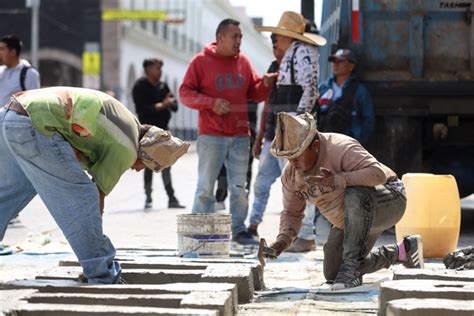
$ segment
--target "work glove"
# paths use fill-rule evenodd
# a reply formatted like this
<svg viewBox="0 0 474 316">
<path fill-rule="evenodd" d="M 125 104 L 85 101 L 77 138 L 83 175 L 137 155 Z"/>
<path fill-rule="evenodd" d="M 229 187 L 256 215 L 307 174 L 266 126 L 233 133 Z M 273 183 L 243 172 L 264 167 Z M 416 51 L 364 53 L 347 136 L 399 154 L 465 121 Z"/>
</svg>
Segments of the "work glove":
<svg viewBox="0 0 474 316">
<path fill-rule="evenodd" d="M 268 257 L 274 259 L 277 258 L 288 246 L 286 242 L 281 240 L 277 240 L 271 244 L 270 247 L 271 248 L 275 250 L 275 252 L 274 256 L 270 256 Z"/>
</svg>

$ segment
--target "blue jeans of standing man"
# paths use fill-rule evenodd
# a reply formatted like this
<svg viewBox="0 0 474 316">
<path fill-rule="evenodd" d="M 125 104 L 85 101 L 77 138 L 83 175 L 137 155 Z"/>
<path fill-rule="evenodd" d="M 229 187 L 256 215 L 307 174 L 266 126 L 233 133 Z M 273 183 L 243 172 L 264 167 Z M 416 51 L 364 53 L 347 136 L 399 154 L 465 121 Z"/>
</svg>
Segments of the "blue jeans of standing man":
<svg viewBox="0 0 474 316">
<path fill-rule="evenodd" d="M 44 203 L 63 233 L 77 257 L 89 282 L 97 284 L 110 284 L 118 281 L 121 270 L 120 265 L 114 260 L 115 250 L 109 239 L 102 232 L 102 220 L 99 210 L 99 194 L 96 186 L 85 173 L 80 165 L 70 144 L 60 134 L 55 134 L 51 137 L 46 137 L 35 130 L 32 126 L 30 118 L 1 108 L 0 115 L 0 241 L 4 237 L 9 221 L 14 218 L 38 193 Z"/>
<path fill-rule="evenodd" d="M 232 232 L 234 237 L 241 232 L 246 230 L 244 222 L 247 216 L 248 210 L 248 203 L 247 192 L 245 188 L 248 164 L 249 141 L 249 137 L 231 137 L 219 136 L 199 135 L 197 142 L 197 151 L 199 160 L 198 167 L 198 180 L 192 213 L 213 213 L 215 204 L 214 187 L 217 178 L 222 165 L 225 164 L 228 180 L 228 186 L 230 193 L 230 213 L 232 217 Z"/>
<path fill-rule="evenodd" d="M 250 217 L 250 224 L 254 224 L 259 225 L 262 221 L 263 217 L 268 201 L 271 187 L 275 181 L 281 174 L 287 160 L 285 159 L 274 157 L 270 152 L 271 141 L 266 139 L 265 138 L 259 160 L 258 173 L 255 180 L 254 187 L 254 200 Z"/>
</svg>

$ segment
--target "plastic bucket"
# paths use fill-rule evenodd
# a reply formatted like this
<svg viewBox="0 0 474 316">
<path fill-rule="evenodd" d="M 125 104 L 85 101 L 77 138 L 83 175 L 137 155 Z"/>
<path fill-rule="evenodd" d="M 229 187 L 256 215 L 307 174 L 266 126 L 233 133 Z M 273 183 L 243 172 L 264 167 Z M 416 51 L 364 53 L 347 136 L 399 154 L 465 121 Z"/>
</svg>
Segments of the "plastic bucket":
<svg viewBox="0 0 474 316">
<path fill-rule="evenodd" d="M 460 199 L 456 182 L 453 176 L 449 175 L 439 175 L 416 173 L 408 173 L 402 177 L 405 187 L 407 195 L 407 205 L 405 213 L 401 220 L 396 225 L 396 235 L 398 242 L 406 235 L 419 234 L 422 238 L 424 256 L 428 258 L 442 258 L 456 249 L 459 237 L 461 216 L 460 209 Z"/>
<path fill-rule="evenodd" d="M 231 233 L 231 215 L 227 214 L 220 214 L 209 213 L 205 214 L 193 214 L 177 215 L 178 244 L 178 251 L 180 256 L 185 257 L 225 258 L 229 258 Z"/>
</svg>

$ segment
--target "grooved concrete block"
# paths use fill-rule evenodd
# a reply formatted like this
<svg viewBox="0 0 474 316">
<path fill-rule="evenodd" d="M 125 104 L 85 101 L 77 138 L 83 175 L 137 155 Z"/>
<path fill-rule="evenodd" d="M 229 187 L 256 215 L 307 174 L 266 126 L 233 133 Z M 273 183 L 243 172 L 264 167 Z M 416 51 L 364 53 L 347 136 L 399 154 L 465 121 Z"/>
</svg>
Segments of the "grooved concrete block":
<svg viewBox="0 0 474 316">
<path fill-rule="evenodd" d="M 186 282 L 198 282 L 201 280 L 201 276 L 205 270 L 168 270 L 128 269 L 122 271 L 122 277 L 130 284 L 160 284 Z M 82 273 L 82 268 L 78 267 L 62 267 L 60 268 L 47 271 L 36 277 L 36 279 L 55 279 L 74 280 L 78 280 L 78 276 Z"/>
<path fill-rule="evenodd" d="M 470 270 L 464 271 L 460 271 L 444 269 L 440 270 L 424 269 L 400 269 L 394 271 L 393 281 L 394 280 L 419 279 L 442 280 L 453 281 L 457 281 L 474 282 L 474 271 Z"/>
<path fill-rule="evenodd" d="M 233 305 L 232 298 L 232 294 L 229 292 L 191 292 L 183 297 L 180 304 L 181 308 L 202 309 L 218 310 L 220 316 L 230 316 L 237 312 L 237 305 Z"/>
<path fill-rule="evenodd" d="M 474 300 L 474 283 L 468 282 L 445 281 L 427 280 L 398 280 L 396 281 L 391 281 L 383 282 L 380 287 L 379 300 L 379 315 L 384 316 L 387 308 L 387 303 L 393 300 L 408 298 L 434 298 L 445 299 L 468 300 Z"/>
<path fill-rule="evenodd" d="M 386 316 L 444 316 L 448 315 L 453 316 L 470 316 L 474 315 L 474 301 L 466 301 L 443 299 L 417 299 L 412 298 L 408 299 L 402 299 L 390 301 L 387 306 Z"/>
<path fill-rule="evenodd" d="M 221 316 L 228 316 L 233 315 L 234 309 L 232 294 L 230 291 L 221 291 L 219 292 L 192 292 L 188 294 L 151 294 L 147 295 L 131 294 L 101 294 L 101 295 L 86 293 L 34 293 L 23 298 L 30 303 L 61 304 L 103 305 L 116 306 L 130 306 L 149 307 L 172 308 L 206 309 L 211 310 L 218 310 Z"/>
<path fill-rule="evenodd" d="M 265 288 L 264 281 L 263 270 L 260 263 L 256 260 L 252 259 L 201 259 L 198 258 L 194 259 L 182 259 L 183 262 L 203 263 L 214 264 L 219 264 L 246 265 L 250 266 L 252 271 L 255 290 L 264 290 Z"/>
<path fill-rule="evenodd" d="M 166 269 L 175 270 L 205 270 L 209 264 L 204 263 L 200 263 L 182 262 L 174 260 L 165 260 L 162 259 L 158 260 L 144 260 L 122 261 L 120 263 L 122 269 L 153 269 L 168 270 Z M 77 261 L 69 260 L 64 260 L 59 262 L 59 266 L 64 267 L 76 267 L 81 265 Z"/>
<path fill-rule="evenodd" d="M 202 276 L 202 281 L 214 283 L 214 282 L 235 283 L 238 289 L 238 303 L 246 303 L 250 302 L 253 298 L 254 291 L 253 276 L 252 272 L 250 267 L 243 265 L 212 265 L 207 268 Z"/>
<path fill-rule="evenodd" d="M 264 283 L 263 270 L 260 264 L 254 260 L 250 260 L 210 259 L 189 259 L 167 258 L 145 259 L 140 258 L 136 260 L 119 261 L 123 270 L 132 269 L 144 269 L 175 270 L 205 270 L 208 266 L 217 264 L 238 265 L 246 265 L 250 267 L 253 275 L 254 286 L 255 290 L 264 290 Z M 64 267 L 78 267 L 80 266 L 78 262 L 73 260 L 63 260 L 59 262 L 59 266 Z"/>
<path fill-rule="evenodd" d="M 180 304 L 182 300 L 187 294 L 151 294 L 147 295 L 131 294 L 101 294 L 101 295 L 86 293 L 36 293 L 24 299 L 30 303 L 61 304 L 101 305 L 122 306 L 157 307 L 164 308 L 180 308 Z"/>
<path fill-rule="evenodd" d="M 143 316 L 156 315 L 184 315 L 207 316 L 218 316 L 219 314 L 218 310 L 195 309 L 182 309 L 143 307 L 115 306 L 93 305 L 75 305 L 53 304 L 29 304 L 25 302 L 9 308 L 5 313 L 8 314 L 27 316 L 94 316 L 98 315 L 102 316 L 125 315 Z"/>
<path fill-rule="evenodd" d="M 90 285 L 74 282 L 67 280 L 24 280 L 5 283 L 5 287 L 11 289 L 29 289 L 27 290 L 13 290 L 7 291 L 25 291 L 22 296 L 33 293 L 37 290 L 41 293 L 49 294 L 53 293 L 90 294 L 97 296 L 112 294 L 110 295 L 146 295 L 169 294 L 187 294 L 195 292 L 216 292 L 220 293 L 229 292 L 230 294 L 232 310 L 237 313 L 238 297 L 237 285 L 232 283 L 207 283 L 203 282 L 193 283 L 179 283 L 156 285 L 135 285 L 131 284 L 123 285 Z"/>
</svg>

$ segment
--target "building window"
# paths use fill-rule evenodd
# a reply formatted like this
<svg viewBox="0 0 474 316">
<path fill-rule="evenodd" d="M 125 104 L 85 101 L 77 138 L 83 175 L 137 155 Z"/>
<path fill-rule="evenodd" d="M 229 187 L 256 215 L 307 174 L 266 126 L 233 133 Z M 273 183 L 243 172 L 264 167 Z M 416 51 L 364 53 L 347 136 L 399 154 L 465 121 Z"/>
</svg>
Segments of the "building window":
<svg viewBox="0 0 474 316">
<path fill-rule="evenodd" d="M 168 26 L 165 22 L 163 25 L 163 37 L 166 41 L 168 38 Z"/>
<path fill-rule="evenodd" d="M 173 46 L 176 48 L 178 48 L 179 44 L 178 43 L 178 33 L 176 29 L 175 28 L 172 32 L 173 36 L 172 37 Z"/>
</svg>

